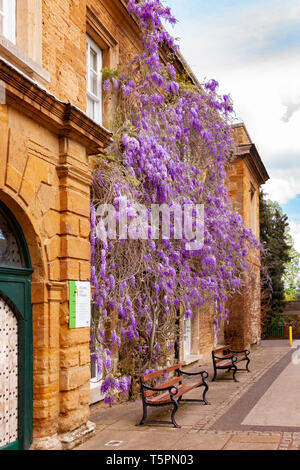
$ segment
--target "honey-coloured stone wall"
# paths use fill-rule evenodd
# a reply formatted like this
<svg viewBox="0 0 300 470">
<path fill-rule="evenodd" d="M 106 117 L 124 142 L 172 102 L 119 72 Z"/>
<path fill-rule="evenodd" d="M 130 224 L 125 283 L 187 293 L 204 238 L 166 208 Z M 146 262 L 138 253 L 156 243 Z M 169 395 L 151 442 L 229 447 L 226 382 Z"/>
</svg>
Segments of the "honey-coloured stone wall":
<svg viewBox="0 0 300 470">
<path fill-rule="evenodd" d="M 91 179 L 88 158 L 85 147 L 65 137 L 58 137 L 33 120 L 23 115 L 13 108 L 1 105 L 0 135 L 5 136 L 1 141 L 1 175 L 0 198 L 15 215 L 24 233 L 31 257 L 33 267 L 32 298 L 33 330 L 33 386 L 34 438 L 41 438 L 72 430 L 87 422 L 89 414 L 89 329 L 70 330 L 68 326 L 68 280 L 89 280 L 90 274 L 89 216 L 90 210 L 90 183 Z"/>
</svg>

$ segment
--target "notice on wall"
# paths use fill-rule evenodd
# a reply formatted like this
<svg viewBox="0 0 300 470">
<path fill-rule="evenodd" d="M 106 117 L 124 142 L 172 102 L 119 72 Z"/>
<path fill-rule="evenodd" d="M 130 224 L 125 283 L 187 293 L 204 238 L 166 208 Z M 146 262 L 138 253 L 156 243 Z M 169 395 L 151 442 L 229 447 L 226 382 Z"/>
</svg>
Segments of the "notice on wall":
<svg viewBox="0 0 300 470">
<path fill-rule="evenodd" d="M 91 290 L 89 282 L 75 281 L 69 281 L 69 329 L 80 328 L 90 327 L 91 309 Z"/>
</svg>

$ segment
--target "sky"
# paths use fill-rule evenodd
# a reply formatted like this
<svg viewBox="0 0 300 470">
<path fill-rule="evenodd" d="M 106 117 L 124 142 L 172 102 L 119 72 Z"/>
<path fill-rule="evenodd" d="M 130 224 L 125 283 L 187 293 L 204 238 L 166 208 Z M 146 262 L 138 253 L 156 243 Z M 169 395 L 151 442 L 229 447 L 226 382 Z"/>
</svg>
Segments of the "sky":
<svg viewBox="0 0 300 470">
<path fill-rule="evenodd" d="M 270 180 L 262 187 L 271 200 L 277 201 L 288 216 L 296 250 L 300 251 L 300 0 L 163 0 L 164 4 L 170 6 L 173 14 L 178 20 L 177 25 L 167 27 L 179 41 L 181 52 L 200 82 L 213 78 L 220 83 L 219 93 L 230 94 L 233 99 L 237 122 L 244 121 L 252 140 L 255 144 L 270 176 Z"/>
</svg>

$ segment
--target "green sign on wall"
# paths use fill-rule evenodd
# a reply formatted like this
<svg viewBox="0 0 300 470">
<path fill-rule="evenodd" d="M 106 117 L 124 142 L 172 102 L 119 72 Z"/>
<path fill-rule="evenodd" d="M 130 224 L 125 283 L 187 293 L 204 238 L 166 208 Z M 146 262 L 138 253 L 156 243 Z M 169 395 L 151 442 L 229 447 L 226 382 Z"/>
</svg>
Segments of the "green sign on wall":
<svg viewBox="0 0 300 470">
<path fill-rule="evenodd" d="M 91 297 L 90 284 L 89 282 L 75 281 L 69 281 L 69 328 L 73 329 L 76 328 L 81 328 L 90 327 L 91 309 Z"/>
</svg>

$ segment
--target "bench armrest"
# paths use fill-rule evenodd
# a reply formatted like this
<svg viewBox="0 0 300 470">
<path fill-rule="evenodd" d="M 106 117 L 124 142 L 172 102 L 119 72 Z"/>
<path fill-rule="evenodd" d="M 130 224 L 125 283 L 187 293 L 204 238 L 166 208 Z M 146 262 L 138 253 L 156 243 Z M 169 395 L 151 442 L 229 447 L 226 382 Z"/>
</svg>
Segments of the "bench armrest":
<svg viewBox="0 0 300 470">
<path fill-rule="evenodd" d="M 145 388 L 146 390 L 158 392 L 167 391 L 169 391 L 170 395 L 174 395 L 175 394 L 170 391 L 173 389 L 175 389 L 177 394 L 178 392 L 178 388 L 174 385 L 168 387 L 162 388 L 156 388 L 148 386 L 144 384 L 142 384 L 142 388 Z"/>
<path fill-rule="evenodd" d="M 230 349 L 229 351 L 234 354 L 244 353 L 247 357 L 250 353 L 250 351 L 246 349 L 246 350 L 237 351 L 233 350 Z"/>
<path fill-rule="evenodd" d="M 231 359 L 235 358 L 237 359 L 235 355 L 231 354 L 233 355 L 227 356 L 229 355 L 225 356 L 221 356 L 223 357 L 218 356 L 214 356 L 215 360 L 216 359 L 222 360 L 222 361 L 227 359 L 231 360 Z"/>
<path fill-rule="evenodd" d="M 209 374 L 208 375 L 207 371 L 202 371 L 194 373 L 187 372 L 183 371 L 180 369 L 178 371 L 180 375 L 185 374 L 183 375 L 192 376 L 201 375 L 202 377 L 207 378 Z"/>
</svg>

